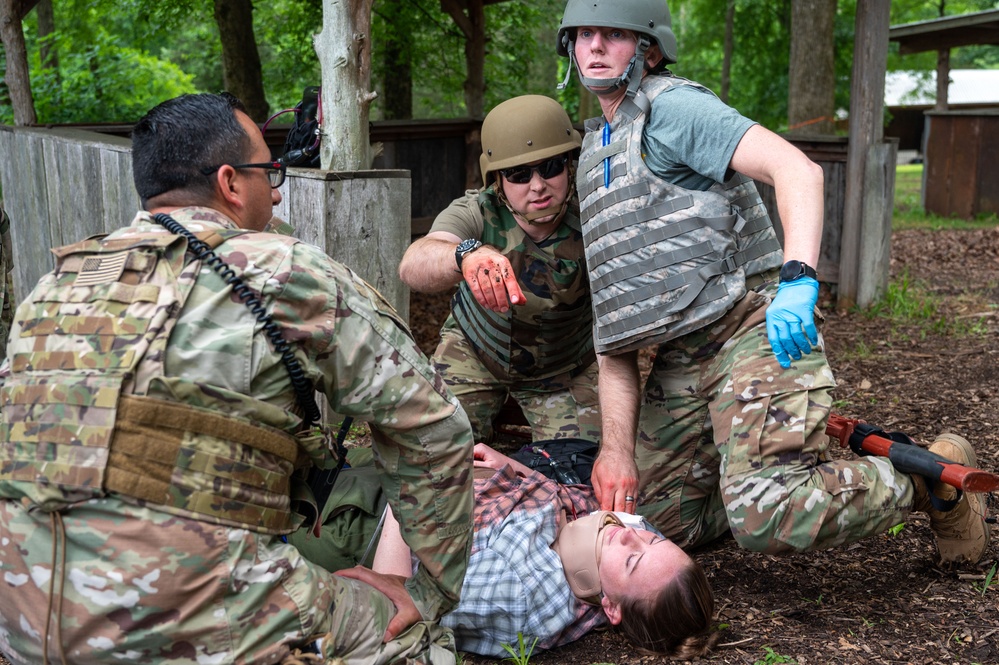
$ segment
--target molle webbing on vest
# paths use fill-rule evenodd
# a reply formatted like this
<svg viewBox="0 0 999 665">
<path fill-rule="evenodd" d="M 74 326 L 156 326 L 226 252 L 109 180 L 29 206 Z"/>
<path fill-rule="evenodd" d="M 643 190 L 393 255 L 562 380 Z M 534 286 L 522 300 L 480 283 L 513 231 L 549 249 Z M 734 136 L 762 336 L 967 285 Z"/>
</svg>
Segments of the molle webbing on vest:
<svg viewBox="0 0 999 665">
<path fill-rule="evenodd" d="M 287 533 L 297 525 L 290 508 L 290 480 L 298 454 L 298 444 L 293 436 L 246 420 L 184 405 L 151 398 L 123 395 L 119 402 L 117 419 L 111 441 L 105 489 L 170 510 L 196 513 L 217 523 L 248 527 L 264 533 Z"/>
<path fill-rule="evenodd" d="M 611 125 L 611 143 L 601 147 L 602 123 L 588 122 L 577 178 L 595 321 L 595 345 L 598 353 L 618 353 L 668 341 L 709 324 L 722 316 L 746 291 L 746 277 L 767 271 L 782 264 L 780 246 L 753 181 L 739 174 L 704 191 L 689 190 L 663 181 L 646 166 L 642 157 L 642 137 L 648 111 L 655 97 L 673 85 L 696 85 L 673 76 L 645 76 L 637 96 L 622 103 Z"/>
<path fill-rule="evenodd" d="M 478 305 L 469 287 L 462 282 L 452 301 L 452 314 L 482 362 L 498 377 L 523 378 L 542 377 L 588 365 L 593 361 L 591 325 L 592 313 L 588 306 L 565 311 L 550 311 L 542 313 L 536 332 L 533 348 L 528 350 L 516 345 L 510 332 L 511 326 L 509 318 Z M 579 362 L 581 358 L 588 361 L 583 365 Z"/>
<path fill-rule="evenodd" d="M 587 367 L 595 360 L 592 338 L 592 312 L 589 298 L 582 236 L 573 205 L 542 247 L 529 238 L 491 187 L 481 191 L 477 202 L 483 218 L 482 242 L 499 249 L 509 261 L 528 302 L 501 313 L 482 307 L 476 300 L 468 284 L 462 281 L 452 301 L 452 314 L 477 356 L 496 378 L 518 381 L 543 379 Z"/>
</svg>

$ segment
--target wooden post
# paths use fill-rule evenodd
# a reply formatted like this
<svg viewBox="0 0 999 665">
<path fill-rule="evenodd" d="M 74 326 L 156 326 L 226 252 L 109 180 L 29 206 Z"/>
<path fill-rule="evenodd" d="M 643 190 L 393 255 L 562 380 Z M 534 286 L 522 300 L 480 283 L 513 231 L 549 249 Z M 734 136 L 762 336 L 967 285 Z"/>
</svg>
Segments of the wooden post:
<svg viewBox="0 0 999 665">
<path fill-rule="evenodd" d="M 336 172 L 312 169 L 288 169 L 288 182 L 282 188 L 283 201 L 275 210 L 275 214 L 295 225 L 297 237 L 324 250 L 328 255 L 349 267 L 378 290 L 408 323 L 409 317 L 409 289 L 398 277 L 398 266 L 410 242 L 411 179 L 409 170 L 375 170 L 351 172 Z"/>
<path fill-rule="evenodd" d="M 860 282 L 864 271 L 884 267 L 863 265 L 861 246 L 866 223 L 883 223 L 883 220 L 865 219 L 865 200 L 867 168 L 867 161 L 872 145 L 880 144 L 883 138 L 883 104 L 887 61 L 890 2 L 886 0 L 873 0 L 857 4 L 855 23 L 856 32 L 852 78 L 846 189 L 837 306 L 842 309 L 855 305 L 866 306 L 871 302 L 860 299 Z M 870 292 L 865 289 L 865 299 Z"/>
<path fill-rule="evenodd" d="M 865 167 L 865 186 L 863 198 L 862 216 L 865 221 L 860 230 L 859 255 L 860 277 L 857 281 L 856 303 L 862 307 L 866 307 L 876 301 L 887 289 L 890 256 L 891 220 L 894 197 L 895 169 L 898 140 L 892 139 L 871 145 L 868 150 Z M 881 223 L 887 219 L 889 223 Z"/>
<path fill-rule="evenodd" d="M 950 60 L 950 48 L 945 49 L 940 49 L 937 54 L 936 83 L 936 98 L 934 110 L 939 111 L 946 111 L 948 107 Z"/>
<path fill-rule="evenodd" d="M 321 66 L 322 141 L 319 149 L 322 168 L 337 171 L 350 171 L 370 169 L 373 157 L 369 140 L 369 107 L 377 94 L 368 89 L 370 84 L 370 19 L 372 0 L 323 0 L 323 29 L 315 38 L 314 44 Z"/>
</svg>

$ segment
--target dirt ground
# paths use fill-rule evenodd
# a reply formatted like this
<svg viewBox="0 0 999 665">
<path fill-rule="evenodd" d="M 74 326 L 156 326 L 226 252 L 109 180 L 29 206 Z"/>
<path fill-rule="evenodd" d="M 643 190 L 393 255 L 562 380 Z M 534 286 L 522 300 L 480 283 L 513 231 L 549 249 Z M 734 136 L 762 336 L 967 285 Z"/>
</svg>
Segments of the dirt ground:
<svg viewBox="0 0 999 665">
<path fill-rule="evenodd" d="M 744 663 L 969 665 L 999 663 L 999 575 L 986 587 L 986 575 L 999 558 L 999 546 L 994 542 L 982 565 L 946 572 L 934 566 L 932 538 L 926 518 L 915 514 L 898 536 L 882 535 L 842 549 L 779 557 L 744 552 L 727 540 L 695 553 L 707 570 L 717 597 L 716 625 L 722 636 L 711 656 L 691 663 Z M 856 312 L 837 312 L 827 291 L 820 302 L 826 312 L 825 341 L 837 380 L 837 413 L 860 418 L 889 430 L 899 430 L 926 444 L 944 429 L 959 432 L 975 444 L 981 468 L 999 470 L 999 228 L 980 231 L 905 231 L 893 235 L 891 273 L 896 285 L 906 273 L 910 282 L 909 302 L 926 293 L 938 298 L 937 329 L 919 322 L 893 326 L 887 319 Z M 532 656 L 532 665 L 651 664 L 668 660 L 639 654 L 613 631 L 592 633 L 573 645 Z M 410 312 L 415 334 L 426 351 L 432 350 L 447 307 L 447 298 L 414 295 Z M 465 665 L 484 665 L 492 660 L 467 655 Z M 954 335 L 938 329 L 950 327 L 972 331 Z"/>
<path fill-rule="evenodd" d="M 707 570 L 716 594 L 716 624 L 723 634 L 712 656 L 691 663 L 909 664 L 936 665 L 999 664 L 999 574 L 982 594 L 987 574 L 997 562 L 999 547 L 995 542 L 981 565 L 948 572 L 934 566 L 932 537 L 926 516 L 914 515 L 898 535 L 882 535 L 841 549 L 778 557 L 745 552 L 728 540 L 694 553 Z M 938 304 L 936 317 L 901 325 L 855 311 L 837 312 L 831 295 L 824 290 L 820 304 L 827 315 L 823 333 L 837 381 L 836 412 L 848 417 L 863 419 L 888 431 L 902 431 L 926 445 L 941 431 L 951 430 L 966 436 L 975 446 L 981 467 L 999 472 L 999 227 L 982 231 L 903 231 L 893 235 L 891 273 L 894 284 L 910 283 L 904 303 L 918 303 L 924 296 Z M 563 665 L 659 663 L 669 659 L 641 655 L 613 631 L 592 633 L 575 644 L 532 656 L 532 665 Z M 429 352 L 436 340 L 436 329 L 446 312 L 446 299 L 414 296 L 410 314 L 416 336 Z M 478 665 L 494 661 L 469 655 L 464 663 Z M 999 513 L 999 502 L 993 501 L 992 514 Z"/>
</svg>

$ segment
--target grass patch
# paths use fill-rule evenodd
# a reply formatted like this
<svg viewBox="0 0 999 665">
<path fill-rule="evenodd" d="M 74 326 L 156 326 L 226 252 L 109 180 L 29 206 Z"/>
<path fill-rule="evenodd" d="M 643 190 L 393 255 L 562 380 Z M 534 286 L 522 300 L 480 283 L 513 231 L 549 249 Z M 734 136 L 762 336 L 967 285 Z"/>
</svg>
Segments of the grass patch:
<svg viewBox="0 0 999 665">
<path fill-rule="evenodd" d="M 947 229 L 959 229 L 968 230 L 993 227 L 999 224 L 999 216 L 994 214 L 981 216 L 972 220 L 940 216 L 926 212 L 922 203 L 923 164 L 906 164 L 896 166 L 895 195 L 892 225 L 893 230 L 924 229 L 934 230 Z"/>
<path fill-rule="evenodd" d="M 900 333 L 902 328 L 914 329 L 921 339 L 930 334 L 949 336 L 959 336 L 982 335 L 988 331 L 981 318 L 955 318 L 944 312 L 941 306 L 942 298 L 932 293 L 922 282 L 911 279 L 907 269 L 901 276 L 890 281 L 883 297 L 877 302 L 866 309 L 863 313 L 867 318 L 881 317 L 891 321 L 893 334 Z M 857 349 L 858 355 L 870 349 Z"/>
</svg>

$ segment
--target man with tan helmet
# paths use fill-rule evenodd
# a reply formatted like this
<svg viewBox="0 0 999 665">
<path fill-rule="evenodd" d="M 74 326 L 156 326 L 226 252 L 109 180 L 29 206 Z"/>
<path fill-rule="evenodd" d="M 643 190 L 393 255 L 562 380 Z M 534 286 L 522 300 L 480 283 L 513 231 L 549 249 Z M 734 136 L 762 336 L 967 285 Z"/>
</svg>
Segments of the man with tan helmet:
<svg viewBox="0 0 999 665">
<path fill-rule="evenodd" d="M 582 141 L 560 104 L 546 96 L 526 95 L 501 102 L 485 118 L 481 132 L 483 189 L 466 191 L 436 218 L 429 233 L 409 247 L 399 267 L 401 279 L 416 291 L 434 293 L 458 287 L 433 362 L 469 415 L 477 442 L 491 440 L 492 422 L 509 395 L 517 400 L 531 425 L 534 440 L 577 438 L 598 442 L 600 433 L 596 391 L 597 373 L 591 331 L 591 308 L 573 180 L 575 158 Z"/>
</svg>

